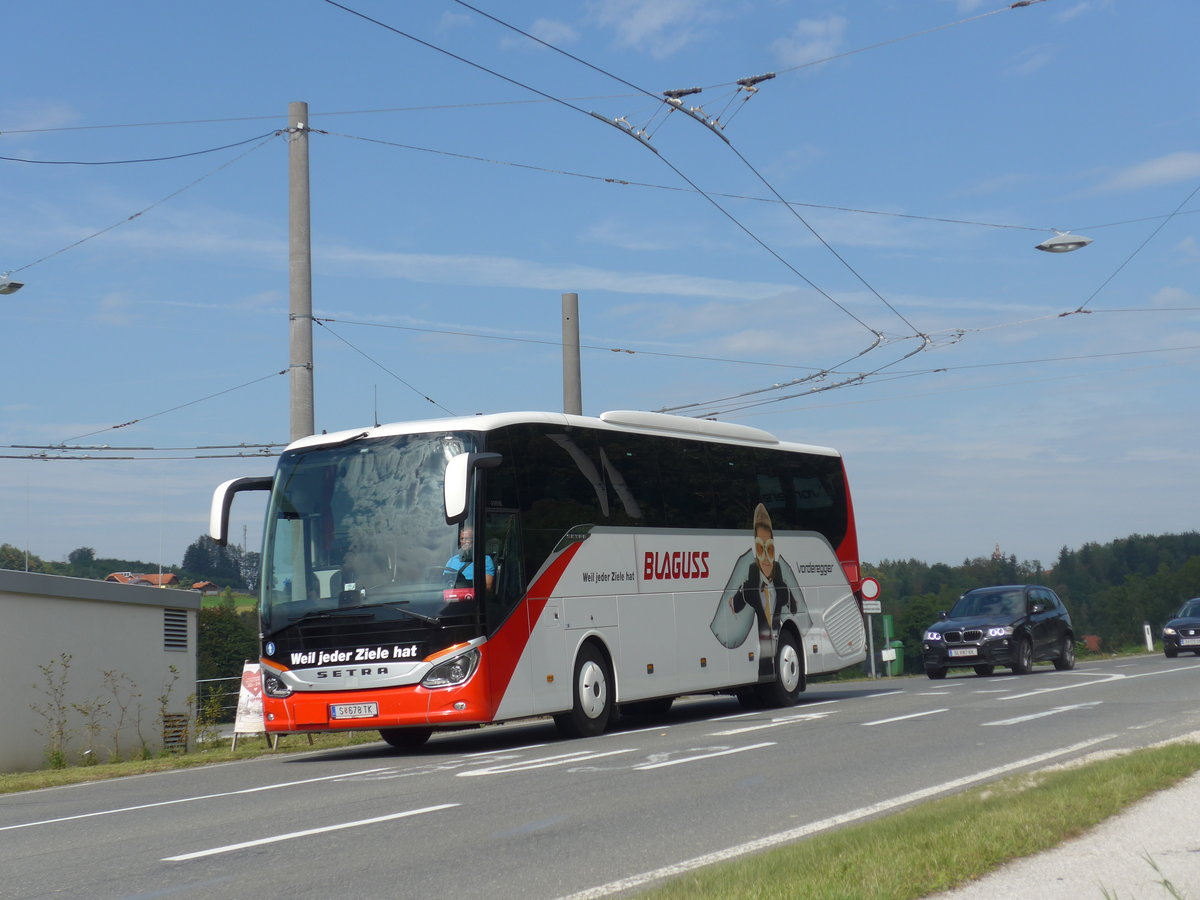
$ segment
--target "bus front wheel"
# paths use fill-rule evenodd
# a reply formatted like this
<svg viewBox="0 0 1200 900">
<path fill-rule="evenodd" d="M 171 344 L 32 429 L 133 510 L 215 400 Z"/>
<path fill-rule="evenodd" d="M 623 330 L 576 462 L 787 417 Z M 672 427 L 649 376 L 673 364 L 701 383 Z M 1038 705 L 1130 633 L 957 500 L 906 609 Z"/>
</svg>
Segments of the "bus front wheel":
<svg viewBox="0 0 1200 900">
<path fill-rule="evenodd" d="M 414 750 L 424 745 L 432 734 L 432 729 L 426 728 L 398 728 L 396 729 L 381 729 L 379 733 L 382 739 L 392 747 L 402 750 Z"/>
<path fill-rule="evenodd" d="M 581 649 L 575 664 L 573 684 L 573 705 L 571 711 L 554 716 L 554 721 L 560 732 L 566 737 L 594 737 L 604 732 L 613 714 L 614 705 L 612 676 L 606 659 L 601 651 L 593 643 L 587 643 Z"/>
<path fill-rule="evenodd" d="M 784 630 L 779 635 L 775 661 L 775 679 L 767 684 L 759 685 L 758 692 L 764 705 L 771 707 L 782 707 L 793 706 L 798 703 L 800 693 L 805 689 L 805 678 L 804 663 L 794 636 L 791 631 Z"/>
</svg>

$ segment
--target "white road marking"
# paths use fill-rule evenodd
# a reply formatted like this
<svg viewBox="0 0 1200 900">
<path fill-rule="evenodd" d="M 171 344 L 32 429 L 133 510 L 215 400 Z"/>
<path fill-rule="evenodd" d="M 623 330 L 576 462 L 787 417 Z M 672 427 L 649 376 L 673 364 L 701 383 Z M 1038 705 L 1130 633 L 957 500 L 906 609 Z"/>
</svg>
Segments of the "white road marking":
<svg viewBox="0 0 1200 900">
<path fill-rule="evenodd" d="M 1042 694 L 1102 684 L 1173 673 L 1197 668 L 1197 664 L 1190 666 L 1178 666 L 1151 671 L 1133 675 L 1115 674 L 1105 675 L 1096 680 L 1065 685 L 1052 688 L 1044 688 L 1000 698 L 1002 700 L 1020 699 L 1035 696 Z"/>
<path fill-rule="evenodd" d="M 726 748 L 699 755 L 674 759 L 660 762 L 656 762 L 632 766 L 633 769 L 641 771 L 649 770 L 728 755 L 777 745 L 775 742 L 766 742 L 758 744 L 735 748 Z"/>
<path fill-rule="evenodd" d="M 339 780 L 388 771 L 390 768 L 375 768 L 355 772 L 263 786 L 219 793 L 201 795 L 127 807 L 110 809 L 14 825 L 0 826 L 0 831 L 4 831 L 65 822 L 126 812 L 130 812 L 204 800 L 242 795 L 334 780 Z"/>
<path fill-rule="evenodd" d="M 1004 720 L 980 723 L 982 727 L 1000 725 L 1016 724 L 1065 712 L 1098 706 L 1103 701 L 1094 701 L 1085 703 L 1065 706 Z"/>
<path fill-rule="evenodd" d="M 637 752 L 637 748 L 626 748 L 603 752 L 579 751 L 560 755 L 485 767 L 457 773 L 457 777 L 470 777 L 503 774 L 577 763 L 628 753 Z"/>
<path fill-rule="evenodd" d="M 827 717 L 831 712 L 820 712 L 822 713 L 801 714 L 783 717 L 775 718 L 768 722 L 762 723 L 711 733 L 705 736 L 734 736 L 745 733 L 788 725 L 797 724 L 801 722 L 818 720 Z"/>
<path fill-rule="evenodd" d="M 1029 758 L 929 787 L 885 801 L 708 854 L 590 888 L 559 898 L 559 900 L 595 900 L 640 887 L 665 878 L 681 875 L 711 864 L 726 861 L 797 840 L 801 838 L 944 793 L 965 787 L 1085 749 L 1116 737 L 1116 735 L 1105 735 Z"/>
<path fill-rule="evenodd" d="M 180 862 L 232 852 L 244 849 L 276 843 L 288 840 L 389 821 L 452 808 L 461 805 L 456 803 L 450 803 L 415 810 L 411 810 L 393 814 L 273 836 L 181 855 L 163 858 L 167 862 Z"/>
<path fill-rule="evenodd" d="M 948 711 L 946 708 L 916 713 L 875 721 L 862 723 L 863 726 L 871 726 L 885 724 L 917 718 L 942 713 Z"/>
</svg>

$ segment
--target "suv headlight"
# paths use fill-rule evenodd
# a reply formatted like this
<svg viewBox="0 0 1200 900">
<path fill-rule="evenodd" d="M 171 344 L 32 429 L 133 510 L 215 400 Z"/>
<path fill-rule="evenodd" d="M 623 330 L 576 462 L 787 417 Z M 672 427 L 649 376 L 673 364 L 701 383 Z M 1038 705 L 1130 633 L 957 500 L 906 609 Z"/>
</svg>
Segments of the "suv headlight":
<svg viewBox="0 0 1200 900">
<path fill-rule="evenodd" d="M 421 681 L 422 686 L 429 688 L 436 688 L 460 685 L 466 682 L 477 669 L 480 657 L 479 649 L 473 648 L 468 651 L 439 664 L 432 668 Z"/>
<path fill-rule="evenodd" d="M 1013 634 L 1013 630 L 1012 626 L 1003 626 L 1001 627 L 993 627 L 988 629 L 987 636 L 991 638 L 1009 637 Z"/>
<path fill-rule="evenodd" d="M 941 633 L 934 631 L 925 632 L 924 640 L 929 641 L 941 641 L 943 638 Z"/>
<path fill-rule="evenodd" d="M 1169 627 L 1164 627 L 1162 633 L 1165 635 L 1172 635 L 1172 636 L 1176 634 L 1176 629 Z"/>
</svg>

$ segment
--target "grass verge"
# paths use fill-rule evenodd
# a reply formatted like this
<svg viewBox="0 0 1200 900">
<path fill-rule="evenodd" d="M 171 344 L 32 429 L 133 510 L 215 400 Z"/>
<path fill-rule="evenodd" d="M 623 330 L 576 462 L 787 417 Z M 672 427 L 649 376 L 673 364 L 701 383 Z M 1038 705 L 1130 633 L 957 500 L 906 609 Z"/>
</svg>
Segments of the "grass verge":
<svg viewBox="0 0 1200 900">
<path fill-rule="evenodd" d="M 1083 833 L 1147 795 L 1169 787 L 1200 770 L 1200 743 L 1177 743 L 1071 767 L 1013 777 L 949 797 L 925 803 L 874 821 L 807 838 L 797 844 L 696 871 L 640 896 L 647 900 L 788 900 L 798 897 L 815 900 L 914 900 L 973 881 L 1007 862 L 1046 850 Z"/>
</svg>

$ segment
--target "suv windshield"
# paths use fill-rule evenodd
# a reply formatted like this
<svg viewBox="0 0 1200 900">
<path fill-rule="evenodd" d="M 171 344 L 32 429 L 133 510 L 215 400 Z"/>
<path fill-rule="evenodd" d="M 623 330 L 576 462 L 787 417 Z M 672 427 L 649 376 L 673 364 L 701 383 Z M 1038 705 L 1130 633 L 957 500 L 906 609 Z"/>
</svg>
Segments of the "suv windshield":
<svg viewBox="0 0 1200 900">
<path fill-rule="evenodd" d="M 442 487 L 447 460 L 476 446 L 472 434 L 421 434 L 349 441 L 341 444 L 294 451 L 283 455 L 268 509 L 261 605 L 264 632 L 273 633 L 301 619 L 357 614 L 368 608 L 383 607 L 404 611 L 404 617 L 438 624 L 457 573 L 446 566 L 459 552 L 459 527 L 445 524 Z"/>
<path fill-rule="evenodd" d="M 962 596 L 954 606 L 949 615 L 953 618 L 976 617 L 1017 617 L 1024 614 L 1024 593 L 1019 590 L 1009 590 L 1005 591 L 987 591 L 971 592 Z"/>
</svg>

